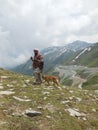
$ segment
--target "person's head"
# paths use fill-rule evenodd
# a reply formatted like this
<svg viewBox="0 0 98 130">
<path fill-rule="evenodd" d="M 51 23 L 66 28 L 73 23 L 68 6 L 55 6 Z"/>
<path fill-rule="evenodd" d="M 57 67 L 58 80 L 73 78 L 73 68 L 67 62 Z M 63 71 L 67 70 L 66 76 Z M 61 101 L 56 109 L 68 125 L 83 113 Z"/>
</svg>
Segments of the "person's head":
<svg viewBox="0 0 98 130">
<path fill-rule="evenodd" d="M 34 50 L 34 54 L 36 55 L 40 52 L 39 51 L 36 47 Z"/>
</svg>

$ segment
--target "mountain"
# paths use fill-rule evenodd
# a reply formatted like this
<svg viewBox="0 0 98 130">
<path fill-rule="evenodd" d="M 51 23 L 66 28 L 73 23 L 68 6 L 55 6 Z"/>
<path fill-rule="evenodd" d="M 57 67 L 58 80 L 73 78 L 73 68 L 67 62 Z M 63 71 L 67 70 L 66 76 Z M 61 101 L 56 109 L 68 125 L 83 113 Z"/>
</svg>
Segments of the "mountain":
<svg viewBox="0 0 98 130">
<path fill-rule="evenodd" d="M 65 85 L 72 86 L 77 86 L 79 87 L 84 86 L 89 88 L 90 90 L 91 85 L 90 85 L 93 78 L 92 76 L 93 76 L 97 77 L 98 73 L 98 43 L 94 43 L 92 44 L 80 41 L 76 41 L 74 42 L 69 44 L 65 46 L 59 46 L 49 47 L 42 50 L 41 52 L 44 56 L 45 65 L 44 68 L 44 74 L 57 75 L 59 78 L 61 83 Z M 31 60 L 29 60 L 24 64 L 20 65 L 13 69 L 13 71 L 29 75 L 32 75 L 33 73 L 32 64 Z M 95 86 L 96 86 L 97 83 L 95 81 Z M 93 87 L 95 88 L 97 87 Z"/>
<path fill-rule="evenodd" d="M 90 89 L 93 83 L 93 89 L 97 87 L 98 89 L 98 84 L 97 86 L 98 80 L 98 43 L 95 43 L 88 47 L 73 54 L 73 56 L 70 56 L 70 58 L 64 61 L 63 64 L 59 65 L 53 68 L 55 69 L 51 72 L 51 74 L 55 74 L 59 76 L 62 83 L 63 84 L 71 86 L 78 85 L 76 86 L 80 87 L 82 86 Z"/>
<path fill-rule="evenodd" d="M 44 70 L 45 73 L 47 73 L 51 72 L 54 68 L 56 66 L 62 64 L 69 64 L 69 62 L 71 62 L 74 57 L 82 50 L 86 47 L 88 47 L 92 44 L 82 41 L 75 41 L 75 42 L 68 44 L 64 46 L 55 46 L 46 48 L 41 51 L 41 52 L 44 56 L 45 65 Z M 27 74 L 33 75 L 32 74 L 32 68 L 31 64 L 33 64 L 29 61 L 27 61 L 27 62 L 12 69 L 13 71 L 22 73 Z M 23 67 L 24 66 L 26 67 Z"/>
<path fill-rule="evenodd" d="M 22 64 L 10 69 L 11 70 L 15 72 L 24 74 L 28 75 L 32 75 L 33 73 L 32 65 L 32 61 L 30 60 L 28 60 L 28 61 Z"/>
<path fill-rule="evenodd" d="M 76 41 L 75 41 L 64 46 L 54 46 L 43 49 L 42 52 L 45 54 L 47 54 L 58 51 L 59 50 L 61 50 L 62 53 L 62 50 L 66 50 L 64 51 L 68 50 L 66 49 L 76 51 L 81 50 L 91 45 L 92 44 L 84 41 L 80 41 L 78 40 Z"/>
<path fill-rule="evenodd" d="M 88 47 L 87 47 L 84 49 L 79 53 L 78 54 L 73 60 L 75 63 L 75 64 L 80 65 L 84 65 L 90 67 L 98 67 L 98 43 L 92 45 Z"/>
<path fill-rule="evenodd" d="M 75 41 L 67 45 L 67 46 L 70 50 L 79 51 L 77 50 L 82 50 L 87 47 L 91 45 L 92 44 L 84 41 L 80 41 L 78 40 L 76 41 Z"/>
<path fill-rule="evenodd" d="M 32 84 L 34 80 L 33 76 L 28 76 L 20 74 L 14 73 L 10 71 L 0 68 L 0 130 L 98 130 L 98 91 L 97 87 L 96 90 L 91 89 L 91 90 L 85 88 L 69 87 L 64 85 L 60 85 L 56 87 L 52 85 L 48 86 L 46 84 L 36 85 L 36 86 Z M 90 88 L 93 88 L 92 80 L 90 84 L 92 87 Z M 98 80 L 96 80 L 96 82 L 98 87 Z M 94 79 L 98 77 L 93 77 Z"/>
</svg>

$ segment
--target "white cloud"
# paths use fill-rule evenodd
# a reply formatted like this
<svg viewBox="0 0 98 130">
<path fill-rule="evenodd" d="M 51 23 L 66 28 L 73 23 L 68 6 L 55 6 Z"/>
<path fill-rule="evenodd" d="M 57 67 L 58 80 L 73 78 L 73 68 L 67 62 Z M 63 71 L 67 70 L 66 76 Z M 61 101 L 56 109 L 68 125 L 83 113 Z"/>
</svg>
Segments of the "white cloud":
<svg viewBox="0 0 98 130">
<path fill-rule="evenodd" d="M 37 48 L 42 49 L 48 46 L 55 45 L 63 45 L 69 42 L 71 42 L 75 40 L 85 40 L 90 42 L 94 42 L 98 41 L 98 36 L 97 38 L 98 30 L 98 0 L 45 0 L 4 0 L 0 0 L 0 50 L 1 48 L 0 55 L 0 66 L 4 67 L 12 65 L 16 65 L 23 62 L 31 55 L 33 48 Z M 12 61 L 11 65 L 10 61 Z"/>
</svg>

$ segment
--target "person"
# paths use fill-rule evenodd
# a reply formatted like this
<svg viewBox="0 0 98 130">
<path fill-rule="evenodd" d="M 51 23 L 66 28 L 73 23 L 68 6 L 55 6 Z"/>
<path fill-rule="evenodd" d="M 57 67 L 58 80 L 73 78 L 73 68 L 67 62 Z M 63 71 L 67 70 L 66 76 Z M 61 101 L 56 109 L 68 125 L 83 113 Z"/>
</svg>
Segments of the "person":
<svg viewBox="0 0 98 130">
<path fill-rule="evenodd" d="M 42 75 L 44 64 L 44 59 L 41 53 L 40 54 L 38 49 L 34 49 L 33 52 L 34 50 L 34 57 L 31 56 L 31 59 L 33 63 L 32 64 L 33 68 L 33 72 L 35 79 L 34 85 L 35 84 L 41 84 L 42 82 Z"/>
</svg>

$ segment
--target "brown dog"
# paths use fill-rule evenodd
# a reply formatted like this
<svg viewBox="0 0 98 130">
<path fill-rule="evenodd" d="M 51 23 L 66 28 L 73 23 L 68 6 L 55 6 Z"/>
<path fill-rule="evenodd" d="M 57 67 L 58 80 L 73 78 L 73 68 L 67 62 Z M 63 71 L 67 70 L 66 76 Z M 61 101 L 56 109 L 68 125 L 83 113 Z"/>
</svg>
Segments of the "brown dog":
<svg viewBox="0 0 98 130">
<path fill-rule="evenodd" d="M 53 82 L 53 84 L 58 86 L 59 85 L 58 81 L 58 77 L 54 76 L 47 75 L 43 75 L 42 78 L 43 79 L 45 80 L 43 81 L 48 83 L 48 86 L 50 82 Z"/>
</svg>

